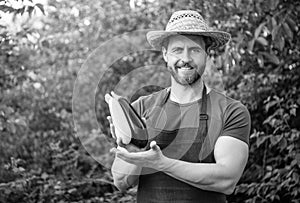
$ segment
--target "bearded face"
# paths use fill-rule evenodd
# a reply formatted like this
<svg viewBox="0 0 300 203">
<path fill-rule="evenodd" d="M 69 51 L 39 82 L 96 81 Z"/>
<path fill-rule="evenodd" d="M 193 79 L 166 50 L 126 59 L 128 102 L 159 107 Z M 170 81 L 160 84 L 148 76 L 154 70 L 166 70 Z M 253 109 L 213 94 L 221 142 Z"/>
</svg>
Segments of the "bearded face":
<svg viewBox="0 0 300 203">
<path fill-rule="evenodd" d="M 167 67 L 173 78 L 176 82 L 182 85 L 192 85 L 198 81 L 201 77 L 205 69 L 206 61 L 207 56 L 205 50 L 205 44 L 202 38 L 198 36 L 181 35 L 177 35 L 169 38 L 169 42 L 167 48 L 163 48 L 163 54 L 164 58 L 167 63 Z"/>
</svg>

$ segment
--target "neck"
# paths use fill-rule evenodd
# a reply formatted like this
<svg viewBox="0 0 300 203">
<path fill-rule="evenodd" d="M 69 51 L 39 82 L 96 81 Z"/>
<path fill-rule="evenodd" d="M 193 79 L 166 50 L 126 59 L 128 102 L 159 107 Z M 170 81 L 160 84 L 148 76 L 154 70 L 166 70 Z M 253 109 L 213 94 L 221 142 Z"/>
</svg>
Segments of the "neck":
<svg viewBox="0 0 300 203">
<path fill-rule="evenodd" d="M 183 85 L 179 84 L 172 78 L 171 86 L 171 90 L 170 99 L 175 102 L 183 104 L 186 103 L 190 103 L 198 100 L 202 98 L 203 85 L 203 81 L 202 78 L 192 85 Z"/>
</svg>

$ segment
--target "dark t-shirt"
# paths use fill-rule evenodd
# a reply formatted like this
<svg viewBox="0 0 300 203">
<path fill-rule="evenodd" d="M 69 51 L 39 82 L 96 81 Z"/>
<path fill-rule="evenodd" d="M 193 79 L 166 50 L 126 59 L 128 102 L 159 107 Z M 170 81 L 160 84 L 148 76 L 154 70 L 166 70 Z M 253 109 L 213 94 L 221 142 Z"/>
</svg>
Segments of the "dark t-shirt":
<svg viewBox="0 0 300 203">
<path fill-rule="evenodd" d="M 175 139 L 172 142 L 167 148 L 162 150 L 165 155 L 171 158 L 179 159 L 186 150 L 181 148 L 185 146 L 186 143 L 192 143 L 196 136 L 199 126 L 199 117 L 201 105 L 201 99 L 197 101 L 185 104 L 180 104 L 168 99 L 162 107 L 159 104 L 169 90 L 169 88 L 140 98 L 132 104 L 139 115 L 146 118 L 147 123 L 147 128 L 151 129 L 151 134 L 152 138 L 156 136 L 162 131 L 165 136 L 170 132 L 178 132 Z M 250 122 L 250 116 L 248 111 L 244 105 L 237 101 L 222 94 L 213 89 L 207 95 L 208 132 L 208 133 L 202 144 L 201 150 L 198 156 L 199 162 L 210 163 L 215 163 L 215 160 L 213 152 L 216 141 L 220 136 L 230 136 L 249 144 Z M 217 196 L 215 192 L 203 191 L 205 195 L 202 199 L 212 198 Z M 211 201 L 203 201 L 207 203 Z"/>
</svg>

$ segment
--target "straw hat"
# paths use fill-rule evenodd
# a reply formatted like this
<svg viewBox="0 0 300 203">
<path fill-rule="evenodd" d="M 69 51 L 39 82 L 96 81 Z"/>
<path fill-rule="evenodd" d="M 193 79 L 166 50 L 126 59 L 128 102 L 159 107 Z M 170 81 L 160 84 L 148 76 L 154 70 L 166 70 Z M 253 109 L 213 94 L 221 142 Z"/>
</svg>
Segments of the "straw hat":
<svg viewBox="0 0 300 203">
<path fill-rule="evenodd" d="M 215 31 L 209 28 L 202 16 L 198 12 L 190 10 L 181 10 L 173 13 L 165 29 L 166 30 L 162 30 L 152 31 L 148 32 L 146 36 L 148 41 L 151 46 L 158 50 L 161 50 L 162 44 L 165 39 L 171 36 L 179 34 L 187 34 L 194 35 L 205 36 L 210 38 L 209 43 L 210 41 L 209 48 L 214 49 L 224 45 L 230 40 L 231 36 L 229 33 L 220 31 Z"/>
</svg>

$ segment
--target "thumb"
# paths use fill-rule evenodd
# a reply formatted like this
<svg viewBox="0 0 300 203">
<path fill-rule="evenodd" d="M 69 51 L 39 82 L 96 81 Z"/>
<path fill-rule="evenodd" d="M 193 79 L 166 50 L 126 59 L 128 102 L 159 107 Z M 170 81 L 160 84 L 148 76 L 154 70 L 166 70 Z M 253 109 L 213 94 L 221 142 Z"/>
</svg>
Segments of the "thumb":
<svg viewBox="0 0 300 203">
<path fill-rule="evenodd" d="M 142 117 L 142 120 L 146 126 L 146 118 L 144 117 Z"/>
<path fill-rule="evenodd" d="M 105 94 L 105 100 L 108 105 L 111 98 L 112 98 L 109 94 Z"/>
<path fill-rule="evenodd" d="M 160 148 L 157 144 L 156 141 L 151 141 L 150 145 L 151 149 L 158 151 L 160 150 Z"/>
</svg>

